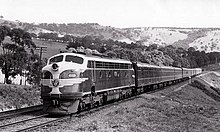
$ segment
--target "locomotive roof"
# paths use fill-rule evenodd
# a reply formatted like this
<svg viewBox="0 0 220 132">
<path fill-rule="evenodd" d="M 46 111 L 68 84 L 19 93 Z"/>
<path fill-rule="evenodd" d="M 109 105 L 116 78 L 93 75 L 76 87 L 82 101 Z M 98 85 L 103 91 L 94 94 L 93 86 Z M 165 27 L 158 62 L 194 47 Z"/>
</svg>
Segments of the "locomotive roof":
<svg viewBox="0 0 220 132">
<path fill-rule="evenodd" d="M 75 53 L 62 53 L 55 55 L 49 58 L 49 59 L 56 56 L 63 55 L 72 55 L 84 58 L 88 60 L 98 61 L 109 62 L 120 63 L 124 63 L 131 64 L 131 62 L 127 60 L 115 58 L 111 58 L 103 57 L 92 55 L 87 55 Z"/>
</svg>

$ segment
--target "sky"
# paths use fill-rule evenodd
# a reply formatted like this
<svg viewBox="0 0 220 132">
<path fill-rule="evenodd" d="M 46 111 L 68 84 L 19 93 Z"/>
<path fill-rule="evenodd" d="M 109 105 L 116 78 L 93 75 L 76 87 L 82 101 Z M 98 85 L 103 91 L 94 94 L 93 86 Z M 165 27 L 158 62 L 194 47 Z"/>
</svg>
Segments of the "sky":
<svg viewBox="0 0 220 132">
<path fill-rule="evenodd" d="M 7 20 L 18 20 L 22 22 L 37 23 L 97 23 L 104 26 L 109 26 L 118 28 L 141 27 L 199 27 L 220 27 L 220 0 L 0 0 L 0 14 Z"/>
</svg>

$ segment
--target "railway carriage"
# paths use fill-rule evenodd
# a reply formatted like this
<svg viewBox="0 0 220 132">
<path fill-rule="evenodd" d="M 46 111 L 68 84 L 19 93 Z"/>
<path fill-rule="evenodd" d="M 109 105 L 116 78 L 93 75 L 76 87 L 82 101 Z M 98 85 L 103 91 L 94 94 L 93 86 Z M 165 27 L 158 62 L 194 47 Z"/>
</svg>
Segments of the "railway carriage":
<svg viewBox="0 0 220 132">
<path fill-rule="evenodd" d="M 153 88 L 158 88 L 162 85 L 164 86 L 178 82 L 201 73 L 201 69 L 191 69 L 181 68 L 162 66 L 157 66 L 136 62 L 131 62 L 126 60 L 120 59 L 116 59 L 84 54 L 74 53 L 63 53 L 55 55 L 49 58 L 46 66 L 42 70 L 43 75 L 41 81 L 41 97 L 43 101 L 43 109 L 46 113 L 53 114 L 67 114 L 74 113 L 81 110 L 100 105 L 113 101 L 129 97 L 137 94 L 142 93 L 147 90 Z"/>
<path fill-rule="evenodd" d="M 183 76 L 183 70 L 180 68 L 174 67 L 174 77 L 175 81 L 176 81 L 180 80 Z"/>
<path fill-rule="evenodd" d="M 180 69 L 172 67 L 165 66 L 161 66 L 161 74 L 162 82 L 163 82 L 165 86 L 170 84 L 171 82 L 172 84 L 172 80 L 173 82 L 176 78 L 175 77 L 175 72 L 178 72 L 176 71 Z"/>
</svg>

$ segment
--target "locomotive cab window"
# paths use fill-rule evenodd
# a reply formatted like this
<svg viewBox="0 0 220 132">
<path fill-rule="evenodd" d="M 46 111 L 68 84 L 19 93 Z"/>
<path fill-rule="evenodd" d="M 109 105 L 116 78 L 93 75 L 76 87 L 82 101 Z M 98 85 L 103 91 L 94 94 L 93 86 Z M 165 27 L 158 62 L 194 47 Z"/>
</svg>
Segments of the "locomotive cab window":
<svg viewBox="0 0 220 132">
<path fill-rule="evenodd" d="M 49 60 L 49 64 L 55 63 L 63 61 L 63 55 L 58 56 L 54 57 Z"/>
<path fill-rule="evenodd" d="M 77 56 L 67 55 L 65 59 L 66 62 L 71 62 L 81 64 L 83 63 L 83 58 Z"/>
</svg>

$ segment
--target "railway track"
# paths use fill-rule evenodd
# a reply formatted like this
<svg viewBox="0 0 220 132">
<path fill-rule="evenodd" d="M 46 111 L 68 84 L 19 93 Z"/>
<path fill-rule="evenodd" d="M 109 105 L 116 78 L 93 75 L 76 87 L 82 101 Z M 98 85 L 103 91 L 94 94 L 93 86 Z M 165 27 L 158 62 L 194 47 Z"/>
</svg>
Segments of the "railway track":
<svg viewBox="0 0 220 132">
<path fill-rule="evenodd" d="M 116 102 L 108 104 L 95 108 L 89 109 L 82 111 L 79 113 L 75 113 L 70 115 L 64 116 L 62 116 L 52 117 L 47 114 L 43 114 L 38 116 L 34 116 L 30 118 L 26 119 L 22 119 L 18 121 L 7 123 L 4 124 L 0 126 L 0 132 L 10 131 L 11 132 L 20 132 L 33 131 L 45 126 L 56 124 L 58 122 L 66 121 L 66 120 L 70 119 L 70 120 L 74 118 L 80 118 L 89 114 L 91 114 L 97 111 L 110 107 L 110 106 L 119 104 L 119 103 L 135 99 L 136 98 L 138 98 L 138 96 L 133 96 L 133 97 L 118 101 L 119 102 Z M 24 118 L 26 117 L 21 117 Z"/>
<path fill-rule="evenodd" d="M 13 110 L 2 112 L 0 112 L 0 121 L 11 118 L 15 116 L 16 116 L 28 113 L 39 111 L 43 109 L 43 106 L 41 105 L 35 105 L 37 106 L 33 106 L 19 109 Z"/>
<path fill-rule="evenodd" d="M 101 110 L 112 106 L 113 105 L 117 105 L 117 104 L 138 98 L 140 97 L 138 96 L 133 96 L 129 98 L 128 98 L 115 102 L 101 106 L 95 108 L 89 109 L 87 109 L 79 113 L 76 113 L 71 115 L 59 117 L 51 117 L 47 114 L 43 114 L 35 116 L 30 117 L 26 119 L 24 118 L 27 118 L 23 116 L 21 120 L 8 123 L 6 123 L 0 126 L 0 131 L 10 131 L 19 132 L 28 131 L 32 131 L 36 130 L 45 126 L 49 126 L 57 124 L 57 122 L 62 122 L 66 121 L 70 119 L 72 121 L 71 119 L 75 118 L 79 118 L 93 113 Z M 188 81 L 184 82 L 171 86 L 169 86 L 165 87 L 171 90 L 174 90 L 173 86 L 174 87 L 179 87 L 186 84 L 187 82 Z M 147 93 L 151 93 L 163 91 L 164 87 L 163 88 L 152 91 L 147 92 Z"/>
<path fill-rule="evenodd" d="M 24 131 L 29 129 L 34 126 L 36 126 L 40 124 L 42 124 L 46 122 L 50 122 L 55 120 L 58 118 L 52 118 L 48 117 L 48 114 L 41 114 L 43 115 L 35 116 L 31 117 L 26 119 L 25 116 L 23 119 L 16 121 L 8 123 L 6 123 L 0 126 L 0 131 L 11 131 L 9 132 L 16 131 Z"/>
</svg>

